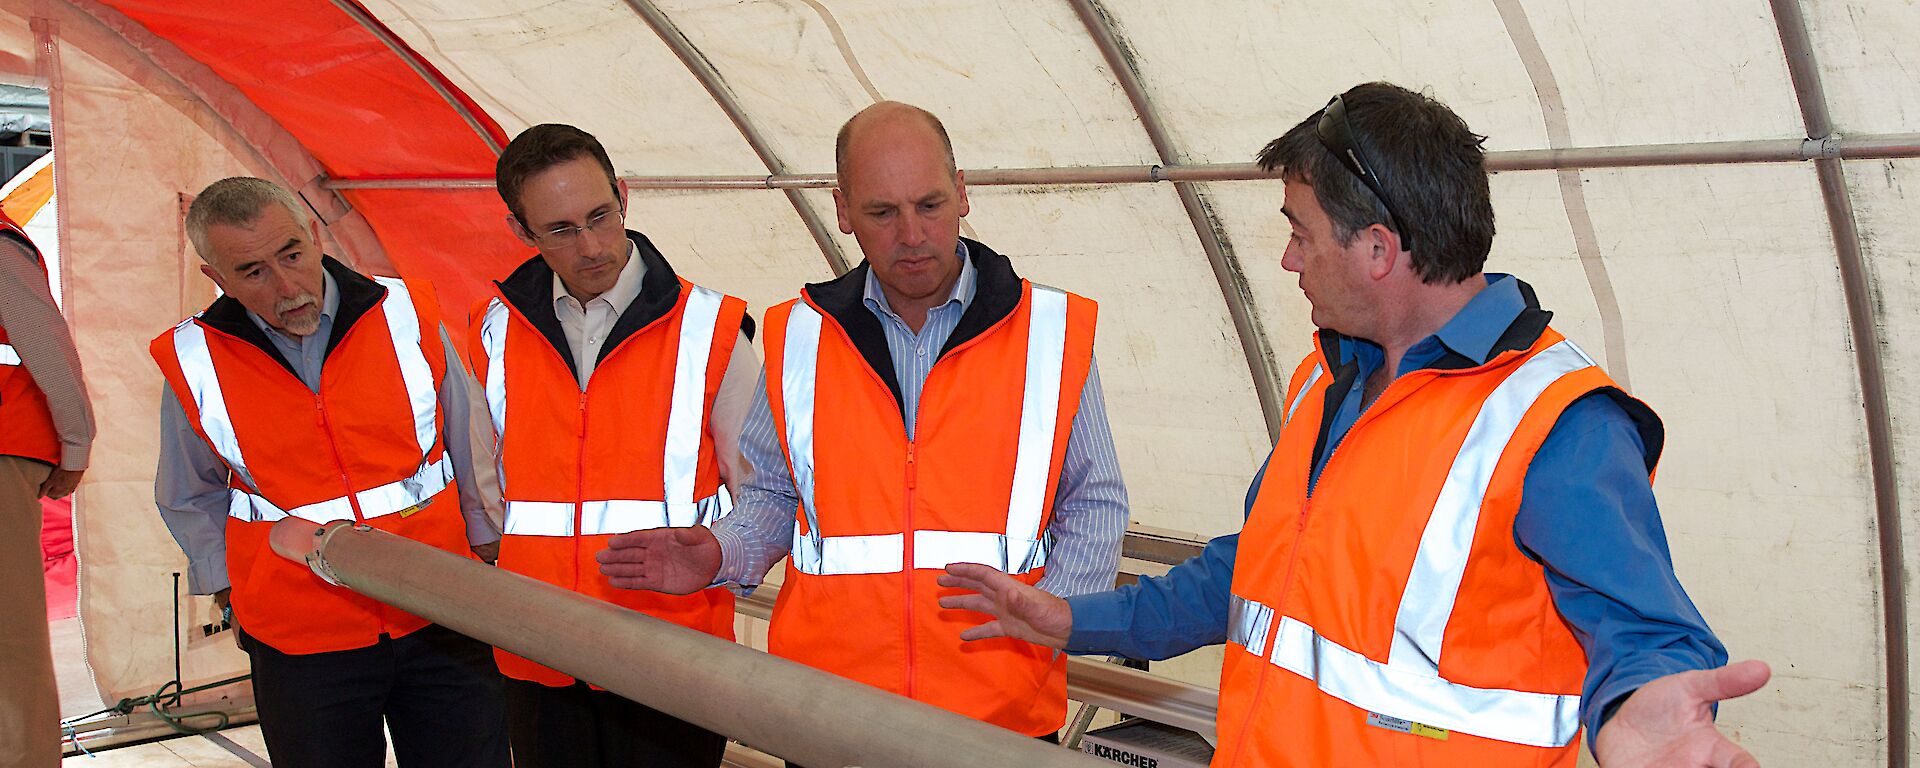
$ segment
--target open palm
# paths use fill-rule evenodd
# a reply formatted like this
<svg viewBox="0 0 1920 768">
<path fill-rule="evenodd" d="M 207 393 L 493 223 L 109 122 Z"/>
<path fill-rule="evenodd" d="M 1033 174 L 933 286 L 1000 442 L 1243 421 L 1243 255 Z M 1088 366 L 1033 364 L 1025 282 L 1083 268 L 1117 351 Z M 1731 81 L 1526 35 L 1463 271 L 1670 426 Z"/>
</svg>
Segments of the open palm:
<svg viewBox="0 0 1920 768">
<path fill-rule="evenodd" d="M 1771 675 L 1766 663 L 1751 659 L 1716 669 L 1683 672 L 1656 679 L 1634 692 L 1599 731 L 1594 742 L 1594 753 L 1602 768 L 1636 768 L 1658 766 L 1729 768 L 1758 768 L 1757 759 L 1722 735 L 1713 722 L 1711 705 L 1716 702 L 1746 695 L 1762 687 Z"/>
<path fill-rule="evenodd" d="M 972 590 L 973 594 L 941 596 L 939 603 L 942 607 L 980 612 L 996 618 L 962 632 L 962 640 L 978 640 L 999 637 L 1010 637 L 1045 646 L 1060 648 L 1065 646 L 1072 629 L 1071 609 L 1065 600 L 1019 581 L 989 566 L 966 563 L 951 564 L 937 582 L 942 586 Z"/>
<path fill-rule="evenodd" d="M 672 594 L 689 594 L 711 585 L 721 565 L 721 552 L 718 542 L 708 528 L 695 526 L 683 528 L 660 528 L 620 534 L 611 538 L 607 547 L 595 555 L 602 572 L 613 586 L 628 589 L 649 590 Z"/>
</svg>

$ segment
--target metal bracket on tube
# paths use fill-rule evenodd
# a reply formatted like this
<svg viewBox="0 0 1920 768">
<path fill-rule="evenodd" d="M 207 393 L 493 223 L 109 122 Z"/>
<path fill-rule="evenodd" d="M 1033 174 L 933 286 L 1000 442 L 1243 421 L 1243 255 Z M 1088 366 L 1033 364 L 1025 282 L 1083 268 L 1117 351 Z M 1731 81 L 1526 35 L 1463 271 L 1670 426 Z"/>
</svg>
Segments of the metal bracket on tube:
<svg viewBox="0 0 1920 768">
<path fill-rule="evenodd" d="M 1819 138 L 1808 138 L 1803 140 L 1800 155 L 1803 160 L 1837 159 L 1841 157 L 1843 138 L 1836 134 Z"/>
<path fill-rule="evenodd" d="M 313 533 L 319 540 L 314 549 L 305 555 L 305 562 L 314 573 L 330 584 L 345 587 L 329 563 L 325 559 L 324 552 L 331 537 L 338 531 L 350 527 L 365 531 L 374 530 L 369 526 L 362 524 L 343 523 L 322 527 Z"/>
</svg>

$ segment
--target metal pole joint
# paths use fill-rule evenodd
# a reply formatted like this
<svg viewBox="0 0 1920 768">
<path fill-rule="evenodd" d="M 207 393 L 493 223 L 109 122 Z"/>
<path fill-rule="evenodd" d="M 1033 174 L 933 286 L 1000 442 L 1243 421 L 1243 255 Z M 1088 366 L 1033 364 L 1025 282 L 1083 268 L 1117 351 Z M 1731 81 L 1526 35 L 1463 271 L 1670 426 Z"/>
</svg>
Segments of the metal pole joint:
<svg viewBox="0 0 1920 768">
<path fill-rule="evenodd" d="M 1809 137 L 1802 142 L 1801 156 L 1803 160 L 1841 159 L 1844 140 L 1839 134 L 1830 134 L 1824 137 Z"/>
</svg>

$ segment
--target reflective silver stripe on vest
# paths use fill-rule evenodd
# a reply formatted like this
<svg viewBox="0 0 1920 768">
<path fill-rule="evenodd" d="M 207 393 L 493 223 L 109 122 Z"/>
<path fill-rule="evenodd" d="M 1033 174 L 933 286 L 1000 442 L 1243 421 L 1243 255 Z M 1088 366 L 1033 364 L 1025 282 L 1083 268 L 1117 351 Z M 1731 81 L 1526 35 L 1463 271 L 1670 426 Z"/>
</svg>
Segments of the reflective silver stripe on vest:
<svg viewBox="0 0 1920 768">
<path fill-rule="evenodd" d="M 874 535 L 825 537 L 803 534 L 796 530 L 791 557 L 796 568 L 802 572 L 814 575 L 849 575 L 899 573 L 904 561 L 904 536 L 898 533 Z"/>
<path fill-rule="evenodd" d="M 1237 595 L 1230 595 L 1227 641 L 1243 646 L 1252 655 L 1264 657 L 1273 614 L 1272 608 L 1258 602 L 1247 600 Z"/>
<path fill-rule="evenodd" d="M 0 365 L 13 366 L 20 366 L 22 363 L 17 351 L 12 345 L 0 343 Z"/>
<path fill-rule="evenodd" d="M 438 434 L 437 393 L 432 369 L 424 350 L 426 342 L 408 288 L 401 279 L 375 276 L 376 281 L 388 289 L 381 305 L 413 414 L 416 437 L 423 458 L 431 453 Z"/>
<path fill-rule="evenodd" d="M 914 532 L 914 569 L 941 570 L 954 563 L 979 563 L 1012 574 L 1020 574 L 1045 565 L 1051 540 L 1013 540 L 1001 534 L 982 532 L 920 530 Z M 897 573 L 903 570 L 905 555 L 903 534 L 815 537 L 795 530 L 791 553 L 796 568 L 811 575 L 847 575 Z"/>
<path fill-rule="evenodd" d="M 1007 573 L 1024 573 L 1040 566 L 1034 558 L 1044 558 L 1045 548 L 1039 545 L 1058 420 L 1066 337 L 1067 294 L 1059 289 L 1033 284 L 1031 294 L 1030 322 L 1018 443 L 1005 534 L 997 549 L 973 534 L 956 534 L 938 542 L 931 553 L 920 550 L 922 537 L 916 536 L 915 568 L 943 568 L 950 562 L 975 562 L 992 565 Z M 980 554 L 990 559 L 971 559 Z"/>
<path fill-rule="evenodd" d="M 1550 384 L 1567 374 L 1595 365 L 1591 359 L 1570 341 L 1562 341 L 1529 358 L 1513 372 L 1484 401 L 1455 458 L 1428 519 L 1399 608 L 1388 663 L 1397 670 L 1437 678 L 1444 633 L 1454 607 L 1490 478 L 1527 411 Z"/>
<path fill-rule="evenodd" d="M 224 394 L 212 361 L 204 330 L 194 319 L 190 318 L 174 328 L 172 339 L 175 354 L 198 415 L 198 421 L 211 446 L 248 487 L 257 489 L 234 431 L 224 398 Z"/>
<path fill-rule="evenodd" d="M 733 502 L 724 486 L 709 498 L 695 499 L 702 439 L 707 419 L 705 394 L 713 341 L 724 295 L 695 285 L 689 294 L 681 321 L 662 462 L 664 500 L 587 500 L 580 503 L 578 535 L 616 534 L 657 528 L 708 525 L 730 513 Z M 496 433 L 496 456 L 505 436 L 506 339 L 511 325 L 508 308 L 496 297 L 489 304 L 481 326 L 481 343 L 488 360 L 485 390 Z M 504 534 L 532 536 L 575 536 L 575 503 L 508 499 Z"/>
<path fill-rule="evenodd" d="M 914 530 L 914 569 L 940 569 L 957 562 L 982 563 L 1013 575 L 1044 567 L 1051 544 L 1042 527 L 1058 422 L 1064 364 L 1068 297 L 1064 291 L 1034 284 L 1032 291 L 1025 379 L 1017 450 L 1005 532 Z M 814 398 L 822 316 L 804 300 L 795 303 L 788 319 L 781 376 L 786 442 L 807 531 L 796 528 L 791 556 L 796 570 L 813 575 L 891 574 L 906 569 L 904 535 L 822 536 L 814 497 Z"/>
<path fill-rule="evenodd" d="M 1269 658 L 1274 664 L 1314 681 L 1321 691 L 1371 712 L 1491 739 L 1542 747 L 1560 747 L 1570 743 L 1579 730 L 1580 696 L 1470 687 L 1443 679 L 1438 670 L 1445 630 L 1454 608 L 1491 476 L 1528 410 L 1553 382 L 1595 363 L 1571 341 L 1562 341 L 1531 357 L 1497 386 L 1482 404 L 1456 457 L 1428 519 L 1398 611 L 1388 661 L 1381 663 L 1318 635 L 1314 628 L 1294 618 L 1282 616 Z M 1260 621 L 1271 621 L 1272 610 L 1236 596 L 1228 634 L 1256 655 L 1263 655 L 1256 643 L 1239 639 L 1254 636 L 1248 614 L 1266 614 Z"/>
<path fill-rule="evenodd" d="M 988 565 L 1006 573 L 1019 574 L 1044 566 L 1050 546 L 1050 539 L 1022 539 L 994 533 L 932 530 L 914 531 L 914 568 L 942 570 L 952 563 L 975 563 Z"/>
<path fill-rule="evenodd" d="M 501 437 L 505 430 L 506 403 L 505 388 L 505 359 L 506 337 L 509 325 L 509 310 L 497 296 L 491 300 L 485 312 L 480 332 L 482 346 L 488 362 L 488 366 L 484 390 L 494 428 L 497 455 Z"/>
<path fill-rule="evenodd" d="M 688 297 L 681 321 L 663 456 L 663 497 L 673 508 L 667 518 L 705 517 L 691 511 L 694 506 L 702 438 L 706 421 L 706 388 L 715 327 L 723 298 L 721 294 L 695 285 Z M 685 527 L 692 522 L 672 522 L 674 526 Z"/>
<path fill-rule="evenodd" d="M 794 302 L 788 320 L 784 342 L 781 387 L 787 453 L 807 530 L 803 534 L 796 529 L 796 535 L 813 538 L 812 557 L 801 557 L 803 549 L 796 545 L 793 550 L 795 564 L 805 573 L 810 566 L 817 568 L 822 549 L 814 493 L 814 397 L 822 317 L 809 303 L 802 300 Z"/>
<path fill-rule="evenodd" d="M 579 506 L 580 516 L 579 535 L 609 535 L 667 527 L 686 527 L 711 524 L 731 512 L 732 502 L 726 489 L 722 486 L 716 494 L 697 501 L 671 504 L 659 501 L 633 500 L 600 500 L 583 502 Z M 575 535 L 575 504 L 571 502 L 508 501 L 503 534 L 525 536 L 566 537 Z"/>
<path fill-rule="evenodd" d="M 1306 382 L 1302 385 L 1283 416 L 1282 429 L 1289 423 L 1294 414 L 1304 401 L 1308 393 L 1322 376 L 1324 370 L 1320 364 L 1316 364 L 1311 370 Z"/>
<path fill-rule="evenodd" d="M 284 510 L 259 494 L 231 488 L 229 515 L 250 522 L 274 521 L 291 515 L 316 522 L 353 519 L 353 503 L 358 502 L 362 518 L 370 519 L 417 507 L 446 488 L 453 471 L 445 455 L 431 464 L 426 461 L 436 442 L 438 427 L 437 394 L 417 315 L 403 281 L 389 278 L 374 278 L 389 290 L 381 305 L 412 413 L 415 436 L 423 459 L 412 476 L 353 494 Z M 248 488 L 258 489 L 237 439 L 203 327 L 190 318 L 177 326 L 171 336 L 176 357 L 199 416 L 199 422 L 211 445 Z"/>
<path fill-rule="evenodd" d="M 413 476 L 354 494 L 363 518 L 369 520 L 415 508 L 442 492 L 452 482 L 453 470 L 450 460 L 444 455 L 437 461 L 420 467 Z M 291 510 L 283 510 L 262 496 L 235 488 L 229 490 L 230 499 L 229 516 L 248 522 L 272 522 L 291 516 L 317 523 L 354 519 L 353 506 L 346 497 L 338 497 L 297 507 Z"/>
<path fill-rule="evenodd" d="M 1485 738 L 1540 747 L 1561 747 L 1571 742 L 1579 730 L 1579 696 L 1476 688 L 1380 663 L 1318 635 L 1312 626 L 1284 616 L 1275 637 L 1271 663 L 1315 682 L 1320 690 L 1359 708 L 1384 715 Z"/>
</svg>

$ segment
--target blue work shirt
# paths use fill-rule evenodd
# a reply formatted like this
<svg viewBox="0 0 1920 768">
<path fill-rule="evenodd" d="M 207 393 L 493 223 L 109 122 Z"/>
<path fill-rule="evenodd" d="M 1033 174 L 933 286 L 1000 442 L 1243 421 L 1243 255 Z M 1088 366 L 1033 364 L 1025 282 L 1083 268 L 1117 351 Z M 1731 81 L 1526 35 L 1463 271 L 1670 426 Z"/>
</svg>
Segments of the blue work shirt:
<svg viewBox="0 0 1920 768">
<path fill-rule="evenodd" d="M 1590 740 L 1621 700 L 1644 684 L 1670 673 L 1724 666 L 1727 654 L 1677 580 L 1648 475 L 1645 444 L 1632 418 L 1613 397 L 1597 393 L 1576 401 L 1563 412 L 1528 468 L 1513 535 L 1523 553 L 1543 564 L 1552 598 L 1587 653 L 1589 668 L 1582 692 L 1581 719 Z M 1110 653 L 1138 659 L 1163 659 L 1226 640 L 1229 593 L 1239 534 L 1210 540 L 1200 555 L 1157 577 L 1112 591 L 1070 598 L 1074 628 L 1066 650 L 1077 654 Z M 1441 329 L 1408 349 L 1394 378 L 1425 368 L 1484 364 L 1500 338 L 1528 306 L 1518 279 L 1489 273 L 1488 285 Z M 1363 411 L 1363 383 L 1386 362 L 1383 348 L 1364 340 L 1345 338 L 1330 354 L 1359 367 L 1354 383 L 1333 413 L 1324 446 L 1314 458 L 1313 479 Z M 1249 515 L 1266 468 L 1264 463 L 1245 496 Z"/>
</svg>

